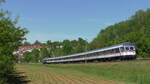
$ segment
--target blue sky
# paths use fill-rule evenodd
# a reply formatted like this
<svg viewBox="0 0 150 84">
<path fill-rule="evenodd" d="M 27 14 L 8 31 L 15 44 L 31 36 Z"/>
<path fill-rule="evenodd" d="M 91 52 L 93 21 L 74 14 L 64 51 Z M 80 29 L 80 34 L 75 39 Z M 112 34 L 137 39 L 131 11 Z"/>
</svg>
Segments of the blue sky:
<svg viewBox="0 0 150 84">
<path fill-rule="evenodd" d="M 68 40 L 76 39 L 79 37 L 84 37 L 82 38 L 87 39 L 90 41 L 98 34 L 100 30 L 107 27 L 108 26 L 113 24 L 127 19 L 134 14 L 137 10 L 150 8 L 150 0 L 7 0 L 4 4 L 0 5 L 3 8 L 12 12 L 14 17 L 15 16 L 20 16 L 19 25 L 26 28 L 30 31 L 28 35 L 27 36 L 28 41 L 30 42 L 34 42 L 36 40 L 40 40 L 38 41 L 44 42 L 48 40 L 57 41 L 61 41 L 65 39 L 70 39 Z"/>
</svg>

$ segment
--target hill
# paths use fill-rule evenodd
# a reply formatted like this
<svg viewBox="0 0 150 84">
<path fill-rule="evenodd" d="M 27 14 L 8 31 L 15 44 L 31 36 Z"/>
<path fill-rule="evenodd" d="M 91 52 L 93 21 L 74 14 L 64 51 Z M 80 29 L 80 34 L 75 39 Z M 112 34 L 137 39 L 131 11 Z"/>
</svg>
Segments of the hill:
<svg viewBox="0 0 150 84">
<path fill-rule="evenodd" d="M 137 53 L 139 57 L 150 57 L 150 42 L 149 44 L 150 40 L 150 9 L 148 9 L 145 11 L 141 10 L 137 11 L 134 15 L 129 18 L 128 20 L 117 23 L 106 28 L 100 31 L 96 38 L 90 43 L 90 49 L 102 48 L 103 47 L 124 42 L 130 42 L 136 45 L 137 49 Z"/>
</svg>

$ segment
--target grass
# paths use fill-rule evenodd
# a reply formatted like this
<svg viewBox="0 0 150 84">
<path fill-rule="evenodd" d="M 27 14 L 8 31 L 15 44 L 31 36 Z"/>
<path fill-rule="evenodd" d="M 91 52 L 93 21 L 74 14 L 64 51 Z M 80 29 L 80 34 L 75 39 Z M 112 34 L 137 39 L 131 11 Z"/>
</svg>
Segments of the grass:
<svg viewBox="0 0 150 84">
<path fill-rule="evenodd" d="M 36 81 L 39 79 L 43 79 L 41 83 L 42 84 L 62 84 L 56 82 L 60 81 L 64 82 L 64 84 L 69 84 L 65 81 L 69 81 L 76 82 L 73 84 L 78 84 L 79 81 L 82 84 L 83 81 L 83 83 L 87 81 L 88 81 L 92 82 L 93 84 L 102 84 L 104 83 L 99 83 L 100 81 L 102 82 L 109 81 L 107 84 L 145 84 L 149 84 L 150 82 L 150 61 L 131 61 L 127 62 L 114 62 L 100 63 L 82 64 L 51 64 L 47 65 L 37 64 L 25 64 L 17 65 L 20 69 L 24 68 L 26 69 L 25 72 L 29 72 L 25 75 L 28 75 L 30 80 L 35 81 Z M 48 81 L 47 77 L 51 78 L 51 82 Z M 45 74 L 44 78 L 40 75 L 44 75 Z M 46 81 L 50 82 L 48 83 L 44 82 Z M 96 81 L 96 83 L 94 83 L 92 81 Z M 116 83 L 114 83 L 113 81 L 116 81 Z M 37 84 L 39 83 L 40 84 L 39 81 Z M 113 82 L 111 83 L 109 82 Z M 40 78 L 41 77 L 43 78 Z"/>
</svg>

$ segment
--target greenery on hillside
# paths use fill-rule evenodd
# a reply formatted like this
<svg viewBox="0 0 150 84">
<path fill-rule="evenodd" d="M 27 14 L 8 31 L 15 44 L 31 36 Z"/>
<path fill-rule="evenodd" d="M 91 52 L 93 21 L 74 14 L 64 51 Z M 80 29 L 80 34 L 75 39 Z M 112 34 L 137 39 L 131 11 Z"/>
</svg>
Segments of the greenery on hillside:
<svg viewBox="0 0 150 84">
<path fill-rule="evenodd" d="M 4 82 L 8 81 L 7 76 L 8 78 L 8 75 L 13 73 L 14 71 L 15 56 L 13 55 L 13 51 L 17 50 L 18 46 L 20 46 L 22 41 L 23 40 L 25 39 L 24 36 L 27 32 L 26 30 L 20 27 L 16 26 L 16 24 L 17 20 L 13 20 L 9 17 L 10 13 L 7 11 L 5 11 L 1 9 L 0 12 L 0 84 L 5 84 Z M 1 3 L 5 0 L 0 0 L 0 4 Z"/>
<path fill-rule="evenodd" d="M 150 57 L 150 51 L 149 53 L 150 49 L 150 9 L 145 10 L 147 11 L 140 10 L 135 13 L 135 15 L 134 15 L 127 20 L 110 26 L 100 31 L 100 32 L 97 36 L 90 44 L 90 49 L 94 49 L 103 47 L 124 42 L 130 42 L 136 45 L 137 53 L 139 57 Z"/>
</svg>

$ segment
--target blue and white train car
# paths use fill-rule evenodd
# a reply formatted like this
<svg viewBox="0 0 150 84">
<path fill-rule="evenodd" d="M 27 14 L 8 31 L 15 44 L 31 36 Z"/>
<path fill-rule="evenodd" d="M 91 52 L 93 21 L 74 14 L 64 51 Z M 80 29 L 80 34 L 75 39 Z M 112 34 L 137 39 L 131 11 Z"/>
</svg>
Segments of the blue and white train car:
<svg viewBox="0 0 150 84">
<path fill-rule="evenodd" d="M 104 61 L 119 60 L 127 60 L 134 59 L 136 58 L 136 54 L 135 47 L 132 43 L 127 42 L 125 43 L 120 44 L 116 45 L 115 45 L 108 47 L 98 49 L 89 51 L 87 52 L 79 53 L 65 56 L 61 56 L 50 58 L 45 58 L 41 61 L 45 64 L 46 63 L 67 63 L 82 62 L 87 62 L 100 61 Z"/>
</svg>

